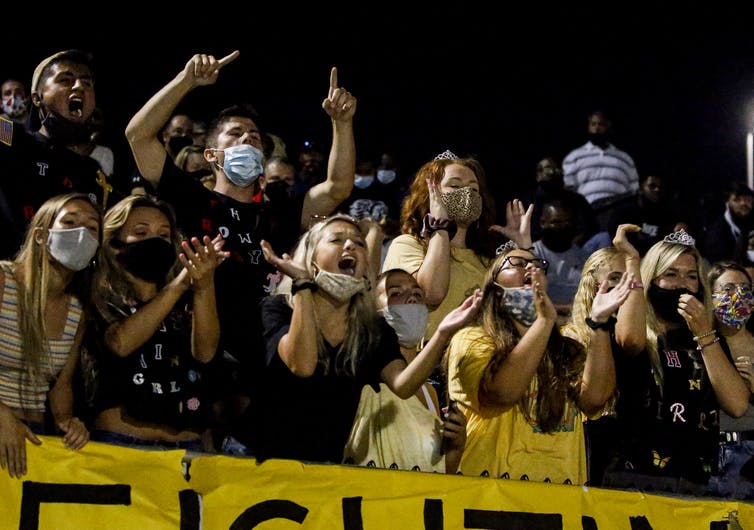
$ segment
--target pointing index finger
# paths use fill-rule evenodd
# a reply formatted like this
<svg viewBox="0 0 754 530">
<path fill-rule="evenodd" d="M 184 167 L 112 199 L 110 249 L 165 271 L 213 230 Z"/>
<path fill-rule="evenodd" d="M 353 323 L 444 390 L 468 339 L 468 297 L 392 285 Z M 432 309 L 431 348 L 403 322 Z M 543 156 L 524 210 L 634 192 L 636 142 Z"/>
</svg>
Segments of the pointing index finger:
<svg viewBox="0 0 754 530">
<path fill-rule="evenodd" d="M 240 51 L 239 50 L 235 50 L 235 51 L 224 57 L 218 61 L 218 66 L 222 67 L 228 64 L 233 61 L 240 55 Z"/>
<path fill-rule="evenodd" d="M 334 89 L 338 87 L 337 68 L 338 67 L 332 67 L 330 75 L 330 89 Z"/>
</svg>

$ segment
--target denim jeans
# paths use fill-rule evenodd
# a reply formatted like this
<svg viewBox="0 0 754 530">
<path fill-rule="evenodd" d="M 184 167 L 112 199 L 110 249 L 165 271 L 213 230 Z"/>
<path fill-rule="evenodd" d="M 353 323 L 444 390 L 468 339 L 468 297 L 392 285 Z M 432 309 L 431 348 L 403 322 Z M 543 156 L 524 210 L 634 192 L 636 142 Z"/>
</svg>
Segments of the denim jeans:
<svg viewBox="0 0 754 530">
<path fill-rule="evenodd" d="M 143 449 L 165 450 L 172 449 L 185 449 L 190 451 L 201 452 L 201 440 L 197 440 L 177 441 L 173 442 L 160 440 L 147 440 L 124 434 L 103 430 L 95 429 L 90 432 L 90 440 L 122 446 Z"/>
<path fill-rule="evenodd" d="M 754 475 L 750 473 L 754 470 L 754 440 L 726 442 L 720 446 L 719 459 L 719 475 L 710 478 L 710 492 L 713 496 L 750 500 L 754 499 Z M 744 467 L 748 462 L 748 466 Z"/>
</svg>

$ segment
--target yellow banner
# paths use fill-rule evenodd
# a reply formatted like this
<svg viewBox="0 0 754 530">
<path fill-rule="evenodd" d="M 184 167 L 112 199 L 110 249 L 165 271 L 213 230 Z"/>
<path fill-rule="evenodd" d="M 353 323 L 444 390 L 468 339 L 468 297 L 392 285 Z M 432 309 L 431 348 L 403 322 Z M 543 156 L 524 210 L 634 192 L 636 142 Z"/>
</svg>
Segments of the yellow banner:
<svg viewBox="0 0 754 530">
<path fill-rule="evenodd" d="M 42 447 L 27 444 L 29 473 L 21 480 L 11 479 L 4 470 L 0 475 L 0 529 L 136 529 L 140 530 L 289 529 L 391 529 L 540 529 L 619 530 L 632 529 L 735 529 L 727 525 L 729 514 L 735 513 L 740 528 L 754 530 L 754 504 L 673 497 L 572 486 L 330 465 L 309 465 L 291 461 L 272 460 L 258 465 L 254 459 L 213 456 L 193 457 L 186 479 L 183 473 L 183 451 L 141 451 L 91 442 L 79 452 L 66 449 L 57 437 L 43 437 Z"/>
</svg>

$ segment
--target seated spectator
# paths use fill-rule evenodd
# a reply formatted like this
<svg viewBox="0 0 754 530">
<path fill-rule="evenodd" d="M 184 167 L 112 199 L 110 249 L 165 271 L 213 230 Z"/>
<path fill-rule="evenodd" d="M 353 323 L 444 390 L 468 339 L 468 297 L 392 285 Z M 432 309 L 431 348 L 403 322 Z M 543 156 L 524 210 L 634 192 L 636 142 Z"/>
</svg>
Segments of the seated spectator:
<svg viewBox="0 0 754 530">
<path fill-rule="evenodd" d="M 747 253 L 750 234 L 754 228 L 754 218 L 751 213 L 754 205 L 754 192 L 745 183 L 736 181 L 727 185 L 724 190 L 725 204 L 725 211 L 709 225 L 705 227 L 702 244 L 700 250 L 703 256 L 711 263 L 727 260 L 731 260 L 743 264 L 747 262 Z"/>
<path fill-rule="evenodd" d="M 4 117 L 9 119 L 23 127 L 27 125 L 30 113 L 31 105 L 25 84 L 15 79 L 6 79 L 0 86 L 0 94 L 2 98 L 2 112 L 0 112 L 0 117 Z"/>
<path fill-rule="evenodd" d="M 0 467 L 17 479 L 27 473 L 26 440 L 41 445 L 37 434 L 52 434 L 62 430 L 64 445 L 78 450 L 88 442 L 89 434 L 83 422 L 73 415 L 73 393 L 72 382 L 79 358 L 79 352 L 85 327 L 84 310 L 91 281 L 90 263 L 95 256 L 101 239 L 101 213 L 85 194 L 76 193 L 53 197 L 45 202 L 31 220 L 24 243 L 14 260 L 0 262 L 0 326 L 2 338 L 0 342 Z M 46 431 L 45 416 L 47 399 L 54 425 L 51 431 Z"/>
<path fill-rule="evenodd" d="M 384 383 L 380 383 L 380 391 L 376 392 L 369 386 L 363 387 L 355 422 L 345 450 L 344 462 L 386 468 L 456 473 L 465 443 L 466 418 L 452 405 L 443 419 L 435 389 L 426 381 L 417 393 L 405 400 L 395 395 Z M 413 276 L 400 269 L 392 269 L 381 274 L 377 279 L 377 306 L 383 317 L 397 335 L 403 357 L 409 365 L 415 358 L 424 335 L 428 314 L 422 290 Z M 464 322 L 454 324 L 460 328 Z"/>
</svg>

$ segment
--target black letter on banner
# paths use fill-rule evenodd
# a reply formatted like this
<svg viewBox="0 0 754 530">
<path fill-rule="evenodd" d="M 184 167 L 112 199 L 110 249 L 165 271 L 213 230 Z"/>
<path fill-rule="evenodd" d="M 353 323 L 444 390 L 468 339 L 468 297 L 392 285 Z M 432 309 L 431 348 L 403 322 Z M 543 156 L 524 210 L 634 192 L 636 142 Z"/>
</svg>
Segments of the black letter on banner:
<svg viewBox="0 0 754 530">
<path fill-rule="evenodd" d="M 246 509 L 230 526 L 230 530 L 246 530 L 251 529 L 263 522 L 280 518 L 290 520 L 298 523 L 302 523 L 308 514 L 309 510 L 291 501 L 283 500 L 268 500 L 254 505 Z"/>
<path fill-rule="evenodd" d="M 196 491 L 189 489 L 179 491 L 180 515 L 181 513 L 180 524 L 180 530 L 200 530 L 201 510 L 201 497 Z"/>
<path fill-rule="evenodd" d="M 442 499 L 425 499 L 424 512 L 424 526 L 425 530 L 443 530 L 444 526 L 443 507 Z"/>
<path fill-rule="evenodd" d="M 24 481 L 23 486 L 19 530 L 38 530 L 40 503 L 98 504 L 121 505 L 131 505 L 130 493 L 131 489 L 130 485 L 95 485 L 79 484 L 45 483 Z"/>
<path fill-rule="evenodd" d="M 344 530 L 363 530 L 363 523 L 361 515 L 361 502 L 363 497 L 355 497 L 351 498 L 342 498 L 342 512 L 343 516 Z"/>
<path fill-rule="evenodd" d="M 582 530 L 598 530 L 598 527 L 595 520 L 591 517 L 587 516 L 582 516 Z"/>
<path fill-rule="evenodd" d="M 630 518 L 631 530 L 653 530 L 651 525 L 645 516 L 632 516 Z"/>
<path fill-rule="evenodd" d="M 491 511 L 483 510 L 478 510 L 466 509 L 464 512 L 464 528 L 471 528 L 493 530 L 562 530 L 562 514 L 537 514 L 526 512 Z"/>
</svg>

